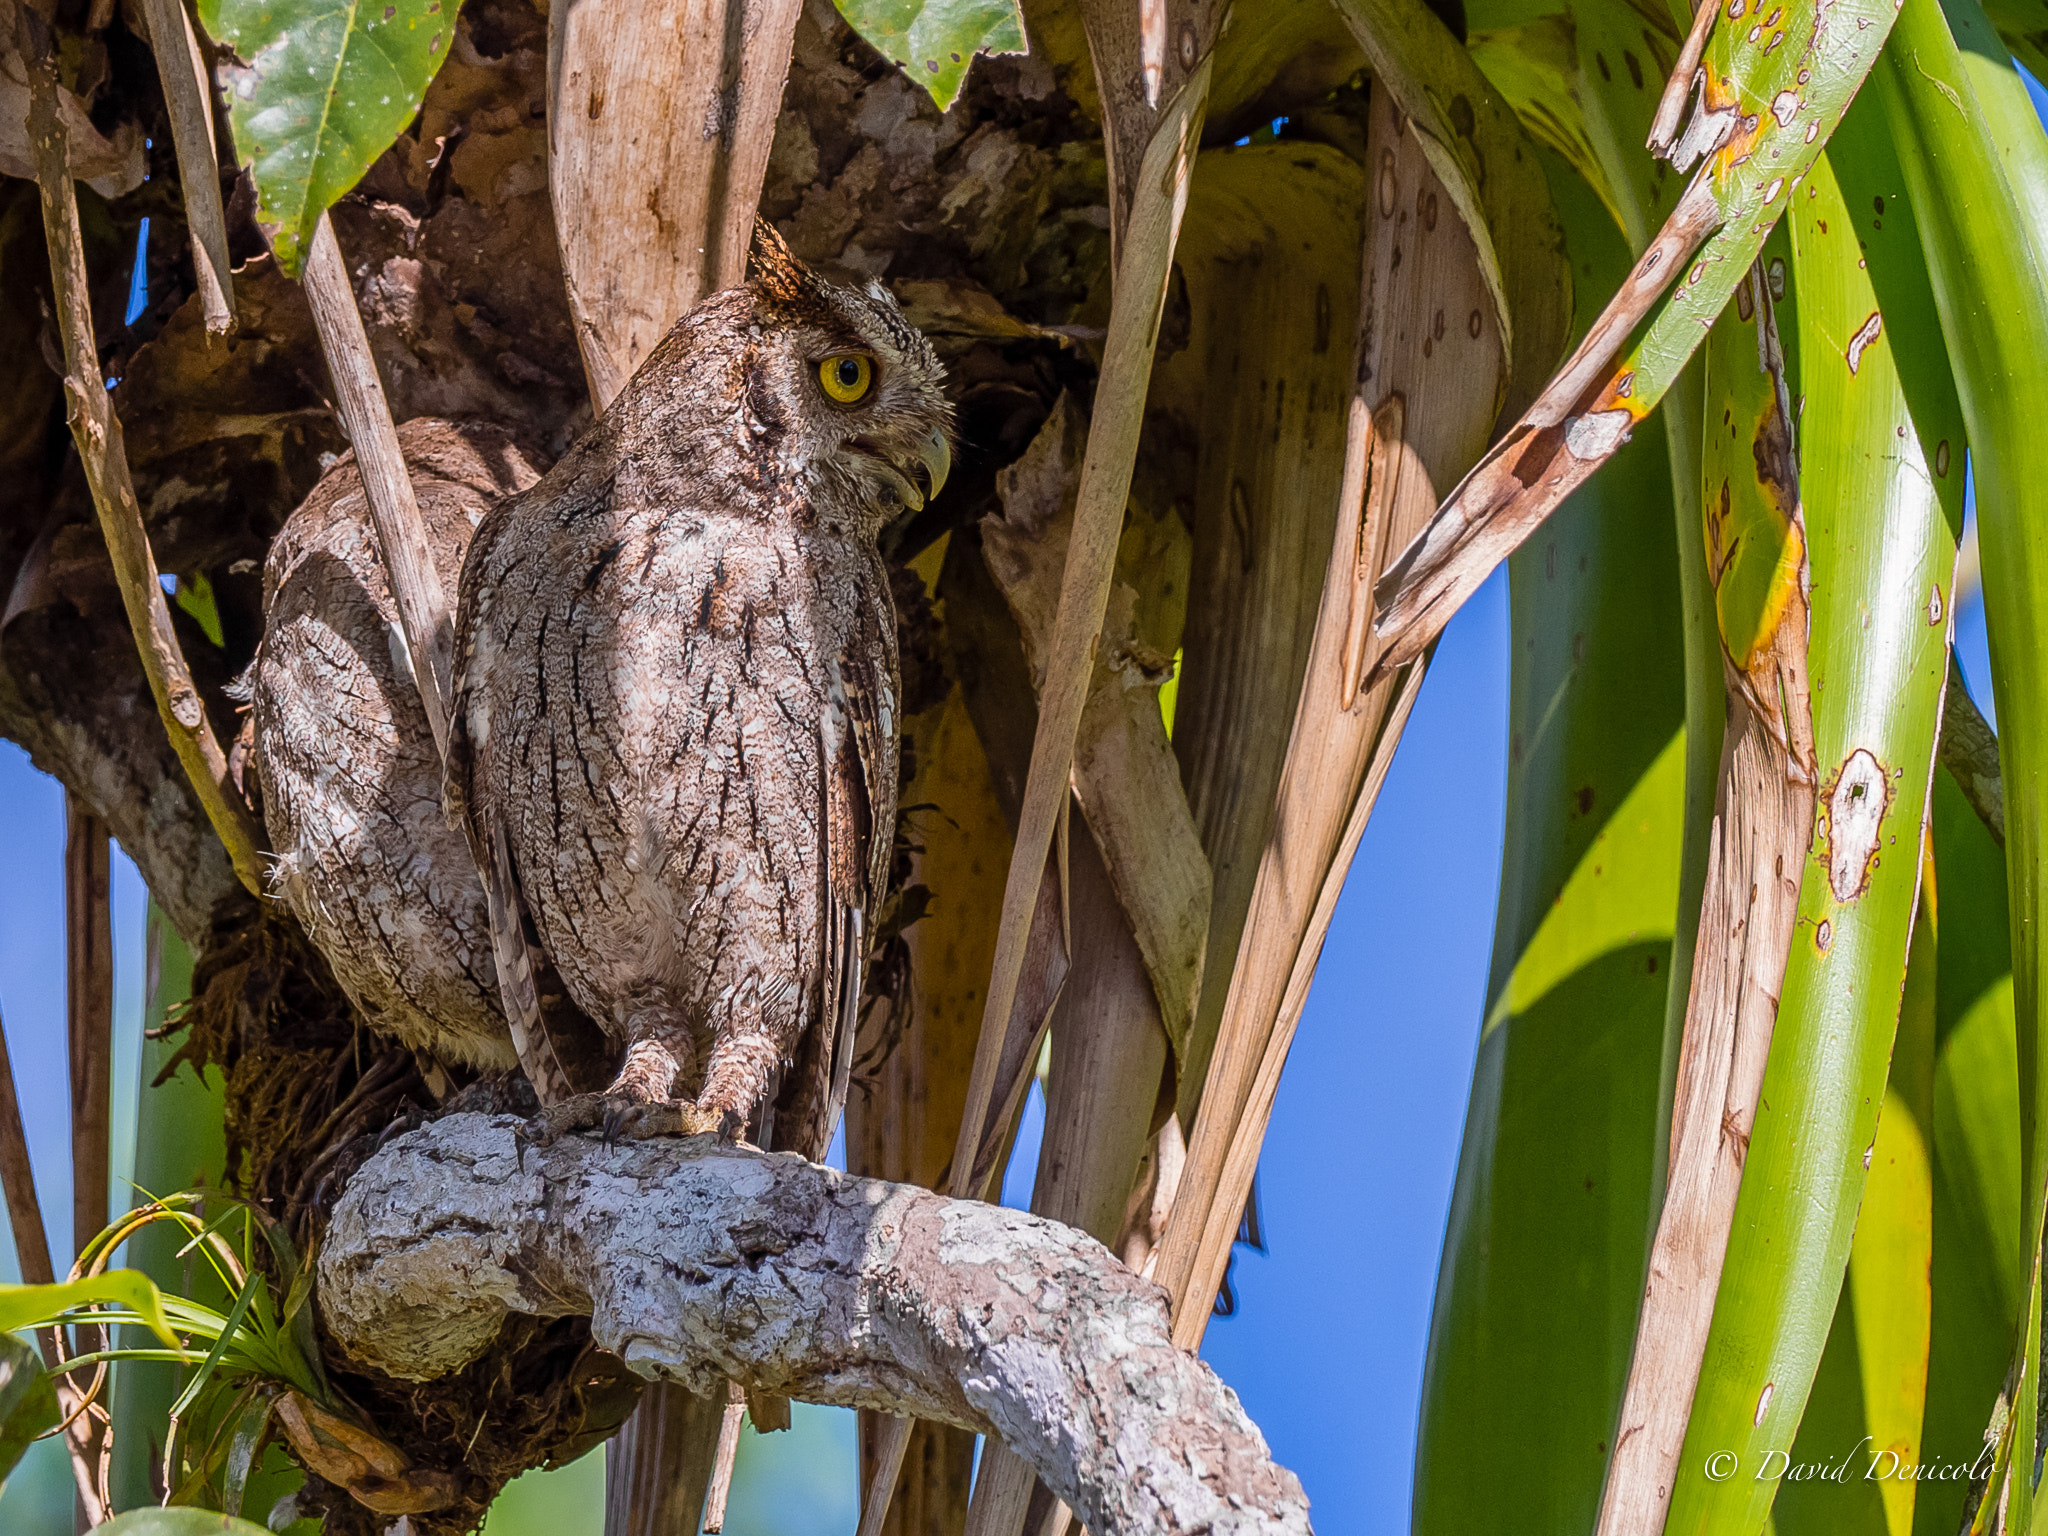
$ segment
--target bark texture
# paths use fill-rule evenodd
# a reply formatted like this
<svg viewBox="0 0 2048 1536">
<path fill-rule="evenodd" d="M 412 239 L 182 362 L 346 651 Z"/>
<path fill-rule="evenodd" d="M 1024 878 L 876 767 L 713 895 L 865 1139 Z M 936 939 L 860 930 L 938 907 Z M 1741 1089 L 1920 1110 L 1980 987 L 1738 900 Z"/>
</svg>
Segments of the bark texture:
<svg viewBox="0 0 2048 1536">
<path fill-rule="evenodd" d="M 656 1140 L 614 1147 L 568 1137 L 543 1150 L 522 1144 L 513 1118 L 455 1114 L 393 1141 L 359 1170 L 337 1204 L 320 1258 L 321 1312 L 332 1335 L 356 1360 L 393 1376 L 422 1381 L 459 1368 L 489 1349 L 508 1313 L 591 1316 L 593 1337 L 643 1375 L 711 1393 L 724 1380 L 809 1401 L 886 1409 L 1001 1436 L 1097 1534 L 1309 1532 L 1306 1500 L 1294 1475 L 1277 1466 L 1232 1392 L 1200 1361 L 1172 1347 L 1163 1292 L 1123 1268 L 1091 1237 L 1041 1218 L 701 1140 Z"/>
</svg>

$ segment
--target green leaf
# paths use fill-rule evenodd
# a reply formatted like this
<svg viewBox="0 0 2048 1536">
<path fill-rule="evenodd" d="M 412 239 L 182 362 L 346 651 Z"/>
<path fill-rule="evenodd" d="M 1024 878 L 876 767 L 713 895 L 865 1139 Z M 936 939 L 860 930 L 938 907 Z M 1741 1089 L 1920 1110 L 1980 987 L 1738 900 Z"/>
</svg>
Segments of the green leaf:
<svg viewBox="0 0 2048 1536">
<path fill-rule="evenodd" d="M 1682 640 L 1670 594 L 1678 578 L 1672 484 L 1661 424 L 1641 434 L 1510 563 L 1512 678 L 1507 828 L 1491 982 L 1444 1248 L 1423 1391 L 1412 1522 L 1419 1536 L 1498 1531 L 1578 1536 L 1592 1528 L 1633 1337 L 1654 1200 L 1660 1060 L 1679 865 L 1685 762 Z M 1589 317 L 1630 256 L 1593 191 L 1553 161 L 1547 166 Z"/>
<path fill-rule="evenodd" d="M 265 1528 L 243 1519 L 217 1512 L 188 1507 L 135 1509 L 95 1528 L 91 1536 L 270 1536 Z"/>
<path fill-rule="evenodd" d="M 2032 1296 L 2012 1322 L 2024 1341 L 2015 1358 L 2013 1406 L 1986 1501 L 1996 1510 L 2008 1465 L 2033 1465 L 2038 1375 L 2039 1252 L 2048 1187 L 2048 1021 L 2048 851 L 2042 813 L 2048 808 L 2048 508 L 2041 502 L 2048 483 L 2048 389 L 2039 362 L 2048 352 L 2048 289 L 2036 216 L 2014 187 L 2036 183 L 2035 174 L 2015 177 L 2008 157 L 2024 156 L 2038 171 L 2044 151 L 2038 138 L 1997 140 L 1947 22 L 1936 0 L 1904 0 L 1895 35 L 1872 84 L 1896 149 L 1950 354 L 1976 472 L 1985 593 L 2005 794 L 2024 1207 L 2016 1289 Z M 2031 1526 L 2033 1478 L 2011 1478 L 2003 1510 L 2007 1529 L 2025 1531 Z M 1958 15 L 1975 8 L 1958 0 Z"/>
<path fill-rule="evenodd" d="M 1935 775 L 1934 816 L 1937 953 L 1937 1057 L 1934 1110 L 1935 1181 L 1931 1336 L 1922 1442 L 1924 1466 L 1970 1466 L 1982 1453 L 1984 1431 L 2011 1354 L 2012 1326 L 2026 1295 L 2021 1282 L 2021 1176 L 2018 1080 L 2004 857 L 1946 769 Z M 1920 1484 L 1914 1522 L 1919 1536 L 1953 1536 L 1959 1526 L 1967 1487 L 1953 1477 Z"/>
<path fill-rule="evenodd" d="M 1991 0 L 1985 7 L 2006 49 L 2019 58 L 2039 80 L 2048 80 L 2048 44 L 2048 0 Z"/>
<path fill-rule="evenodd" d="M 176 1040 L 147 1037 L 142 1041 L 133 1181 L 144 1189 L 172 1189 L 218 1177 L 225 1166 L 223 1123 L 224 1083 L 218 1067 L 201 1074 L 186 1065 L 158 1081 L 179 1048 Z M 160 1452 L 168 1410 L 177 1395 L 183 1371 L 174 1363 L 128 1360 L 114 1375 L 113 1490 L 116 1508 L 133 1508 L 159 1501 Z M 160 1286 L 228 1310 L 233 1290 L 220 1287 L 210 1266 L 177 1257 L 188 1231 L 174 1222 L 158 1222 L 133 1233 L 123 1251 L 127 1264 L 150 1275 Z M 172 1008 L 190 996 L 192 952 L 153 903 L 148 916 L 152 982 L 143 1019 L 146 1029 L 160 1029 Z M 268 1483 L 249 1492 L 249 1508 L 267 1509 L 264 1498 L 285 1491 Z M 121 1339 L 130 1345 L 143 1339 L 141 1329 L 125 1329 Z"/>
<path fill-rule="evenodd" d="M 1672 291 L 1629 357 L 1608 373 L 1606 386 L 1587 414 L 1624 408 L 1637 420 L 1647 413 L 1696 349 L 1772 231 L 1872 67 L 1896 14 L 1890 0 L 1858 0 L 1846 9 L 1819 4 L 1809 17 L 1800 8 L 1772 6 L 1763 14 L 1731 20 L 1725 6 L 1710 35 L 1702 66 L 1707 81 L 1696 121 L 1728 113 L 1735 121 L 1724 144 L 1710 153 L 1680 206 L 1703 196 L 1711 205 L 1711 235 L 1690 261 L 1680 252 Z"/>
<path fill-rule="evenodd" d="M 1447 498 L 1429 527 L 1390 567 L 1375 588 L 1378 632 L 1388 643 L 1377 665 L 1387 671 L 1418 656 L 1500 559 L 1520 544 L 1560 501 L 1598 468 L 1671 388 L 1732 295 L 1873 65 L 1897 14 L 1892 0 L 1800 0 L 1755 11 L 1732 2 L 1718 12 L 1701 65 L 1705 84 L 1698 110 L 1681 143 L 1707 155 L 1653 243 L 1584 344 L 1495 448 Z M 1645 316 L 1651 317 L 1633 347 L 1617 356 Z"/>
<path fill-rule="evenodd" d="M 236 59 L 221 69 L 237 156 L 251 168 L 259 202 L 258 218 L 285 273 L 297 276 L 318 217 L 353 186 L 408 125 L 449 48 L 458 0 L 199 0 L 200 19 L 209 33 L 232 49 Z"/>
<path fill-rule="evenodd" d="M 260 1272 L 251 1271 L 248 1275 L 207 1356 L 172 1406 L 170 1416 L 174 1420 L 181 1417 L 204 1389 L 236 1341 L 252 1302 L 259 1293 L 266 1289 L 266 1281 Z"/>
<path fill-rule="evenodd" d="M 10 1335 L 0 1335 L 0 1487 L 33 1441 L 55 1427 L 60 1417 L 54 1390 L 34 1347 Z"/>
<path fill-rule="evenodd" d="M 1785 331 L 1797 344 L 1799 490 L 1810 544 L 1812 611 L 1809 650 L 1819 802 L 1767 1070 L 1667 1531 L 1748 1533 L 1761 1527 L 1778 1479 L 1755 1476 L 1783 1461 L 1798 1429 L 1838 1301 L 1886 1090 L 1919 891 L 1926 798 L 1947 668 L 1951 584 L 1962 511 L 1960 473 L 1935 474 L 1920 433 L 1961 436 L 1953 395 L 1945 423 L 1913 418 L 1891 346 L 1894 334 L 1936 328 L 1933 310 L 1881 313 L 1864 260 L 1865 241 L 1825 156 L 1810 171 L 1788 218 L 1792 259 Z M 1891 1139 L 1925 1168 L 1925 1139 L 1904 1129 L 1914 1121 L 1903 1099 Z M 1738 614 L 1769 602 L 1772 574 L 1761 570 Z M 1736 1475 L 1713 1480 L 1707 1459 L 1720 1452 L 1738 1457 Z M 1723 401 L 1709 397 L 1708 432 L 1726 431 Z M 1750 466 L 1749 427 L 1737 406 L 1741 464 Z M 1861 1286 L 1864 1311 L 1878 1307 L 1882 1286 Z M 1905 1329 L 1893 1329 L 1884 1347 L 1907 1349 Z M 1723 631 L 1732 649 L 1745 631 Z"/>
<path fill-rule="evenodd" d="M 1915 933 L 1894 1064 L 1844 1292 L 1790 1463 L 1836 1465 L 1851 1448 L 1864 1447 L 1841 1483 L 1785 1479 L 1772 1514 L 1777 1536 L 1831 1536 L 1840 1532 L 1954 1536 L 1967 1487 L 1958 1471 L 1978 1463 L 1987 1419 L 2006 1367 L 2012 1323 L 2023 1298 L 2014 1291 L 2020 1228 L 2018 1106 L 2003 857 L 1945 769 L 1935 775 L 1932 832 L 1934 860 Z"/>
<path fill-rule="evenodd" d="M 1825 1536 L 1841 1530 L 1911 1536 L 1920 1484 L 1909 1472 L 1926 1464 L 1923 1435 L 1929 1369 L 1935 1205 L 1933 1169 L 1937 950 L 1930 889 L 1916 923 L 1893 1060 L 1844 1287 L 1804 1416 L 1785 1464 L 1843 1466 L 1847 1473 L 1834 1482 L 1782 1477 L 1772 1514 L 1775 1536 Z"/>
<path fill-rule="evenodd" d="M 227 1454 L 224 1483 L 224 1502 L 229 1514 L 239 1514 L 250 1473 L 263 1446 L 274 1403 L 273 1397 L 266 1392 L 255 1396 L 242 1407 L 236 1418 L 232 1437 Z"/>
<path fill-rule="evenodd" d="M 855 31 L 926 89 L 942 112 L 957 98 L 974 56 L 979 53 L 1018 54 L 1028 50 L 1021 15 L 1015 0 L 834 0 L 842 16 Z"/>
<path fill-rule="evenodd" d="M 1586 160 L 1568 159 L 1607 205 L 1635 257 L 1640 257 L 1671 213 L 1687 182 L 1642 150 L 1680 43 L 1671 14 L 1655 4 L 1584 0 L 1566 15 L 1532 19 L 1505 12 L 1496 35 L 1506 47 L 1474 47 L 1474 58 L 1488 71 L 1500 70 L 1501 88 L 1534 136 L 1574 143 Z M 1676 919 L 1667 987 L 1664 1064 L 1657 1096 L 1656 1185 L 1661 1188 L 1675 1079 L 1709 863 L 1726 709 L 1722 655 L 1704 545 L 1699 536 L 1700 369 L 1696 366 L 1673 381 L 1665 396 L 1663 432 L 1671 474 L 1671 510 L 1679 532 L 1677 583 L 1685 666 L 1685 804 Z M 1581 298 L 1584 327 L 1628 273 L 1617 272 Z"/>
<path fill-rule="evenodd" d="M 1640 254 L 1670 211 L 1686 181 L 1642 149 L 1663 83 L 1673 66 L 1681 42 L 1665 18 L 1613 0 L 1584 0 L 1574 9 L 1472 37 L 1471 50 L 1475 61 L 1511 104 L 1531 136 L 1560 153 L 1597 192 L 1626 237 L 1631 252 Z M 1601 301 L 1619 285 L 1621 274 L 1602 288 Z"/>
<path fill-rule="evenodd" d="M 178 1341 L 170 1330 L 161 1293 L 149 1278 L 137 1270 L 122 1269 L 70 1282 L 47 1285 L 0 1285 L 0 1334 L 51 1324 L 67 1310 L 96 1303 L 108 1304 L 134 1314 L 124 1320 L 146 1325 L 169 1349 L 179 1349 Z"/>
</svg>

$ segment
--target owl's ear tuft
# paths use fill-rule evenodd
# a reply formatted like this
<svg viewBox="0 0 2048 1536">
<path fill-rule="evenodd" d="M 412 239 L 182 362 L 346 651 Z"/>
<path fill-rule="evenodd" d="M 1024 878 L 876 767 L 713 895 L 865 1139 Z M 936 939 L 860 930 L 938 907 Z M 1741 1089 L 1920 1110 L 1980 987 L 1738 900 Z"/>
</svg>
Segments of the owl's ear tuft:
<svg viewBox="0 0 2048 1536">
<path fill-rule="evenodd" d="M 785 302 L 794 301 L 814 291 L 818 285 L 818 277 L 792 253 L 781 235 L 768 220 L 756 215 L 750 257 L 755 283 L 772 297 Z"/>
</svg>

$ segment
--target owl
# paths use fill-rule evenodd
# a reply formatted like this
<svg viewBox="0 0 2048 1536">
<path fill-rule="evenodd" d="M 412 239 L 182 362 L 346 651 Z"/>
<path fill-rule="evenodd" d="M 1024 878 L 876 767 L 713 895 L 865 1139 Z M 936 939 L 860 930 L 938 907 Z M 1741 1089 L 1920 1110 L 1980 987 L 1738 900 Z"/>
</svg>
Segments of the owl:
<svg viewBox="0 0 2048 1536">
<path fill-rule="evenodd" d="M 898 791 L 898 664 L 894 608 L 876 537 L 886 522 L 937 494 L 950 468 L 950 411 L 936 354 L 882 286 L 840 287 L 796 261 L 770 226 L 758 223 L 749 283 L 711 296 L 675 325 L 605 414 L 540 483 L 496 506 L 480 528 L 462 572 L 447 801 L 482 846 L 509 849 L 511 880 L 571 998 L 623 1052 L 612 1087 L 550 1113 L 554 1130 L 604 1123 L 608 1132 L 715 1131 L 820 1156 L 843 1093 L 867 943 L 888 870 Z"/>
<path fill-rule="evenodd" d="M 247 681 L 253 718 L 254 758 L 274 860 L 272 890 L 291 908 L 366 1021 L 436 1059 L 477 1068 L 510 1067 L 516 1059 L 499 1000 L 483 894 L 464 838 L 442 816 L 440 758 L 417 692 L 404 637 L 374 538 L 359 470 L 350 455 L 337 463 L 293 513 L 268 553 L 264 579 L 265 629 Z M 419 418 L 397 429 L 437 569 L 451 592 L 477 525 L 494 501 L 534 484 L 539 473 L 506 433 L 494 427 Z"/>
</svg>

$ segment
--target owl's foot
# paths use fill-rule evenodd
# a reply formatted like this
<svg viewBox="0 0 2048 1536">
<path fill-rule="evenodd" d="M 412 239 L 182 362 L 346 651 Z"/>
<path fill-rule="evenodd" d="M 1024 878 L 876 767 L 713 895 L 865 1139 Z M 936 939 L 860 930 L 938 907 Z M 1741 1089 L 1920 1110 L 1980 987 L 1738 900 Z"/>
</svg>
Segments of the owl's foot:
<svg viewBox="0 0 2048 1536">
<path fill-rule="evenodd" d="M 611 1090 L 600 1093 L 581 1094 L 548 1107 L 527 1124 L 522 1140 L 541 1147 L 550 1146 L 564 1136 L 598 1129 L 608 1147 L 622 1140 L 716 1135 L 722 1144 L 737 1144 L 743 1122 L 729 1110 L 701 1107 L 691 1102 L 665 1099 L 648 1101 L 631 1094 Z"/>
<path fill-rule="evenodd" d="M 740 1145 L 744 1121 L 732 1111 L 714 1106 L 704 1106 L 687 1101 L 669 1100 L 637 1106 L 629 1120 L 622 1122 L 618 1133 L 636 1139 L 658 1136 L 678 1136 L 715 1135 L 721 1145 Z M 608 1129 L 608 1137 L 615 1134 Z"/>
</svg>

